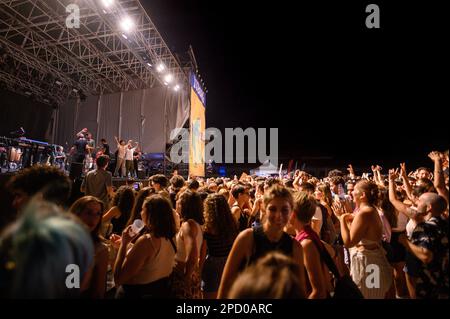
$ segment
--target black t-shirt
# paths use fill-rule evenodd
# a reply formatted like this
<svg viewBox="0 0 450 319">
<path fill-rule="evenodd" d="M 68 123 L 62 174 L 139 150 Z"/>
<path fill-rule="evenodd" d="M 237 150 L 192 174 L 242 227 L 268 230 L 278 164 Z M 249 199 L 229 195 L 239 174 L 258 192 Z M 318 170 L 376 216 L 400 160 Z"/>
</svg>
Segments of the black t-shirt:
<svg viewBox="0 0 450 319">
<path fill-rule="evenodd" d="M 293 256 L 293 239 L 287 233 L 283 232 L 282 236 L 278 242 L 271 242 L 267 237 L 264 232 L 262 227 L 254 228 L 253 230 L 254 248 L 251 256 L 249 262 L 250 264 L 255 262 L 262 257 L 268 253 L 273 251 L 277 251 L 291 257 Z"/>
<path fill-rule="evenodd" d="M 104 149 L 105 149 L 104 154 L 110 156 L 110 148 L 108 144 L 106 143 L 104 143 L 102 144 Z"/>
<path fill-rule="evenodd" d="M 76 155 L 85 155 L 86 149 L 86 145 L 88 144 L 87 140 L 83 139 L 79 139 L 74 142 L 74 146 L 76 147 Z"/>
</svg>

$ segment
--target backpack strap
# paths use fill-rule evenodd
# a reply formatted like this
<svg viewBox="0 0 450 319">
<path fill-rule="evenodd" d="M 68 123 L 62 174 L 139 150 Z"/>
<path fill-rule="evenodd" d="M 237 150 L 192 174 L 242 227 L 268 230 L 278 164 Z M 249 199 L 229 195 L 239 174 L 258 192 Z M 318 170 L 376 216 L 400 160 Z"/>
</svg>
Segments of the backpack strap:
<svg viewBox="0 0 450 319">
<path fill-rule="evenodd" d="M 170 238 L 169 240 L 175 252 L 176 255 L 177 252 L 177 248 L 173 240 L 173 238 Z"/>
<path fill-rule="evenodd" d="M 320 246 L 316 241 L 312 240 L 313 243 L 315 244 L 319 251 L 322 261 L 326 264 L 328 268 L 333 274 L 336 279 L 341 278 L 341 276 L 333 260 L 323 244 L 323 242 Z"/>
</svg>

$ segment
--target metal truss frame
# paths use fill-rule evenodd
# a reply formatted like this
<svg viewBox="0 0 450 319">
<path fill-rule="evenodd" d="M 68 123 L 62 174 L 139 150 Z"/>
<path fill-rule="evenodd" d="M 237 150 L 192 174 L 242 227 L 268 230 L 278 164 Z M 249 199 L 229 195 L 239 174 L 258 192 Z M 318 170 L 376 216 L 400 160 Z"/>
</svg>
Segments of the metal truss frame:
<svg viewBox="0 0 450 319">
<path fill-rule="evenodd" d="M 115 0 L 112 6 L 105 8 L 101 0 L 0 0 L 0 83 L 8 89 L 18 93 L 33 96 L 37 101 L 48 104 L 61 104 L 71 97 L 78 97 L 148 88 L 158 85 L 188 87 L 188 67 L 182 65 L 172 53 L 138 0 Z M 76 4 L 80 10 L 79 28 L 67 28 L 66 21 L 71 13 L 65 10 L 71 4 Z M 122 31 L 120 24 L 124 17 L 129 17 L 134 23 L 134 28 L 129 32 Z M 169 73 L 173 76 L 173 82 L 166 84 L 164 76 Z M 158 72 L 156 68 L 161 62 L 165 67 L 165 72 Z"/>
</svg>

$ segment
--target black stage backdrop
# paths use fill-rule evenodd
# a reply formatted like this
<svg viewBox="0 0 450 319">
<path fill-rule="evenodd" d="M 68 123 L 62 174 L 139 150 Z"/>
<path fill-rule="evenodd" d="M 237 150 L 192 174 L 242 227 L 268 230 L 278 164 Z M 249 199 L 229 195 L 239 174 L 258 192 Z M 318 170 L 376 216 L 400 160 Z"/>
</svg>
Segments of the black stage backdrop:
<svg viewBox="0 0 450 319">
<path fill-rule="evenodd" d="M 1 108 L 0 123 L 0 136 L 5 136 L 9 137 L 9 133 L 23 127 L 26 132 L 26 137 L 37 140 L 44 141 L 47 129 L 51 120 L 52 112 L 53 111 L 52 107 L 35 101 L 25 96 L 18 95 L 18 94 L 2 90 L 0 90 L 0 104 Z"/>
</svg>

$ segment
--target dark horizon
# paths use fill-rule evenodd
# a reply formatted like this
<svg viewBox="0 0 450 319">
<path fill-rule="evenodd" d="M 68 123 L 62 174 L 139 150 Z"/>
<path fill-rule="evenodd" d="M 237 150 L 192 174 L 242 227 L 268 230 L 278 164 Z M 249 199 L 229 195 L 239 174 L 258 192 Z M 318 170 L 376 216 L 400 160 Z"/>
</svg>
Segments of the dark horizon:
<svg viewBox="0 0 450 319">
<path fill-rule="evenodd" d="M 365 1 L 350 1 L 343 3 L 323 2 L 319 4 L 303 3 L 298 9 L 260 5 L 251 7 L 238 6 L 238 2 L 227 2 L 226 6 L 217 7 L 209 1 L 142 0 L 143 5 L 168 45 L 175 52 L 185 52 L 191 44 L 194 50 L 200 73 L 208 89 L 206 111 L 207 127 L 217 127 L 223 131 L 227 127 L 279 128 L 279 157 L 296 159 L 305 156 L 330 156 L 339 161 L 351 160 L 360 161 L 381 159 L 396 162 L 402 160 L 426 164 L 428 151 L 448 149 L 449 142 L 446 118 L 440 115 L 443 109 L 444 84 L 439 76 L 443 66 L 443 44 L 439 37 L 437 19 L 429 20 L 428 8 L 380 2 L 382 28 L 378 30 L 365 29 Z"/>
</svg>

